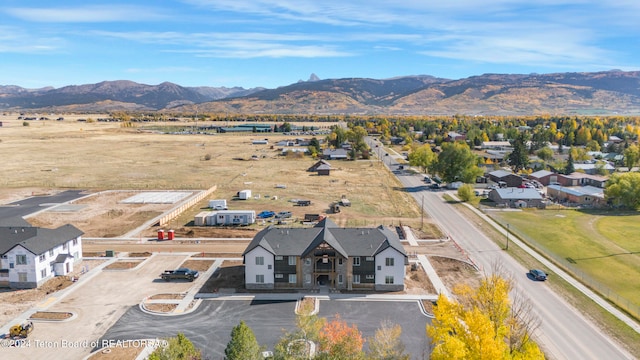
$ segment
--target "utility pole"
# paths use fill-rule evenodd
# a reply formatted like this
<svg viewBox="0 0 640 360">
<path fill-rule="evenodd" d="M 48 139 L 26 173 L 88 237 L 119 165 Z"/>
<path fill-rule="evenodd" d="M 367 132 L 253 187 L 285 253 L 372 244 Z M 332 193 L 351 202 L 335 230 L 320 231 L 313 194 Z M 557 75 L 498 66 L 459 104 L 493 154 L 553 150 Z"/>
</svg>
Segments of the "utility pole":
<svg viewBox="0 0 640 360">
<path fill-rule="evenodd" d="M 509 228 L 509 224 L 507 222 L 507 226 L 506 241 L 506 245 L 505 250 L 508 250 L 509 244 L 509 232 L 510 232 Z"/>
<path fill-rule="evenodd" d="M 422 195 L 421 210 L 421 230 L 425 229 L 424 228 L 424 195 Z"/>
</svg>

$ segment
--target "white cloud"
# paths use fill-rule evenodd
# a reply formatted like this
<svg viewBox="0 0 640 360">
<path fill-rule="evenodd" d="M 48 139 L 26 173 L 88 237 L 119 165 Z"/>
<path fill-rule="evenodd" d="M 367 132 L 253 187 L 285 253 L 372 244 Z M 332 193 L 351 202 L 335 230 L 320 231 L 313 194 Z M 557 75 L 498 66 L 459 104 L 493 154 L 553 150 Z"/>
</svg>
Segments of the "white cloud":
<svg viewBox="0 0 640 360">
<path fill-rule="evenodd" d="M 9 15 L 25 21 L 36 22 L 65 23 L 83 23 L 106 22 L 129 22 L 140 21 L 159 20 L 167 18 L 167 14 L 162 14 L 155 9 L 146 7 L 126 5 L 110 6 L 105 6 L 96 5 L 92 6 L 59 8 L 29 8 L 25 7 L 7 8 L 1 10 Z"/>
<path fill-rule="evenodd" d="M 17 53 L 32 54 L 49 53 L 59 51 L 67 42 L 62 38 L 54 36 L 41 37 L 37 37 L 32 34 L 26 29 L 8 26 L 0 26 L 0 53 Z"/>
</svg>

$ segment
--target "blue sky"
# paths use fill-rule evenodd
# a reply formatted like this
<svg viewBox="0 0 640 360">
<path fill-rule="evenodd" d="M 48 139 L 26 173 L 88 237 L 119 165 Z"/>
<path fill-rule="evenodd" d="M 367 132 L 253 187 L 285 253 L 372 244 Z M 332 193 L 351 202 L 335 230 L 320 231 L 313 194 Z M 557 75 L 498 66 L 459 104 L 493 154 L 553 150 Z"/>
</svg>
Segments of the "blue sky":
<svg viewBox="0 0 640 360">
<path fill-rule="evenodd" d="M 414 0 L 392 1 L 364 0 L 157 0 L 98 1 L 3 0 L 0 6 L 0 85 L 17 85 L 30 88 L 87 84 L 108 80 L 129 80 L 152 85 L 167 81 L 186 86 L 232 86 L 273 88 L 308 79 L 312 72 L 321 78 L 365 77 L 378 79 L 409 75 L 427 75 L 455 79 L 486 73 L 542 73 L 576 71 L 636 70 L 640 68 L 640 0 Z"/>
</svg>

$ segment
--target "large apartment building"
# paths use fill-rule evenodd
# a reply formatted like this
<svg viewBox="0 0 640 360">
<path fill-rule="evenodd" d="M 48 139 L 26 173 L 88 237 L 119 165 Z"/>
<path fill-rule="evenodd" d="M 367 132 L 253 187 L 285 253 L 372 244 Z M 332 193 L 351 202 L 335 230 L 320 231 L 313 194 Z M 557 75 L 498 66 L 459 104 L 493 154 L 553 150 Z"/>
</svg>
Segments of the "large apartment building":
<svg viewBox="0 0 640 360">
<path fill-rule="evenodd" d="M 311 228 L 280 228 L 272 226 L 265 228 L 256 235 L 243 253 L 245 268 L 245 285 L 247 289 L 269 289 L 282 288 L 311 289 L 320 286 L 343 290 L 370 289 L 381 291 L 398 291 L 404 289 L 405 267 L 408 263 L 408 258 L 396 232 L 383 226 L 372 228 L 340 228 L 330 219 L 326 218 Z"/>
</svg>

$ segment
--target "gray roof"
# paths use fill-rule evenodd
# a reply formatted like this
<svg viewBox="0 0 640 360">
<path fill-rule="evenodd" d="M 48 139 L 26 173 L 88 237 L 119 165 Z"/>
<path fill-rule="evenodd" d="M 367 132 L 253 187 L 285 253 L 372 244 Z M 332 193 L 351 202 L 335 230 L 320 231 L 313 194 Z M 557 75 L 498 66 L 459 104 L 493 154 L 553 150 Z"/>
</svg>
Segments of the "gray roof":
<svg viewBox="0 0 640 360">
<path fill-rule="evenodd" d="M 32 225 L 23 218 L 19 216 L 13 216 L 15 217 L 5 218 L 0 218 L 0 227 L 31 227 Z"/>
<path fill-rule="evenodd" d="M 29 251 L 36 255 L 42 254 L 51 249 L 80 236 L 84 233 L 73 225 L 67 224 L 55 229 L 50 229 L 34 227 L 0 227 L 0 254 L 4 254 L 9 251 L 17 245 L 20 245 Z"/>
<path fill-rule="evenodd" d="M 560 185 L 549 185 L 548 188 L 556 190 L 560 192 L 564 192 L 564 193 L 576 196 L 589 196 L 604 197 L 604 189 L 591 186 L 571 187 L 564 187 Z"/>
<path fill-rule="evenodd" d="M 315 226 L 311 228 L 278 228 L 271 226 L 259 232 L 244 251 L 243 256 L 257 247 L 261 247 L 275 255 L 284 256 L 306 256 L 324 242 L 345 257 L 356 256 L 374 256 L 387 248 L 392 247 L 405 256 L 407 255 L 396 233 L 382 226 L 375 228 L 339 228 L 331 219 L 325 218 Z"/>
<path fill-rule="evenodd" d="M 73 256 L 69 254 L 65 254 L 61 253 L 62 254 L 58 254 L 54 262 L 57 263 L 63 263 L 69 258 L 73 258 Z"/>
<path fill-rule="evenodd" d="M 505 170 L 496 170 L 491 172 L 488 174 L 499 178 L 505 177 L 509 175 L 517 175 Z"/>
<path fill-rule="evenodd" d="M 538 178 L 538 179 L 546 176 L 554 174 L 553 172 L 546 170 L 539 170 L 529 175 L 529 177 L 534 178 Z"/>
<path fill-rule="evenodd" d="M 538 191 L 539 190 L 528 188 L 517 188 L 512 187 L 508 188 L 503 188 L 491 190 L 497 192 L 501 199 L 513 199 L 515 200 L 520 199 L 542 199 L 542 197 Z"/>
<path fill-rule="evenodd" d="M 348 154 L 347 150 L 340 148 L 336 149 L 324 149 L 323 151 L 323 155 L 328 156 L 347 156 Z"/>
</svg>

